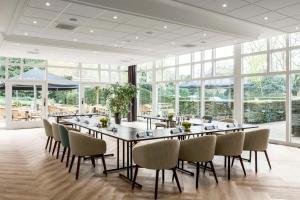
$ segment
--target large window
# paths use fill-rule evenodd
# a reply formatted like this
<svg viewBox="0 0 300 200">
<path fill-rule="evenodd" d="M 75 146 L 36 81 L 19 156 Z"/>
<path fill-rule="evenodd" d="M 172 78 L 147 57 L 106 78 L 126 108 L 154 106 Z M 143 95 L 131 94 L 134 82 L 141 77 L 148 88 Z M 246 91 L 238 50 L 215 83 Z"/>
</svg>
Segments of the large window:
<svg viewBox="0 0 300 200">
<path fill-rule="evenodd" d="M 205 115 L 209 115 L 213 117 L 217 120 L 228 118 L 232 118 L 233 116 L 233 111 L 234 105 L 233 101 L 234 89 L 233 79 L 214 79 L 212 80 L 206 80 L 205 83 Z"/>
<path fill-rule="evenodd" d="M 102 91 L 105 86 L 85 86 L 84 89 L 84 95 L 85 99 L 84 110 L 85 113 L 96 113 L 107 114 L 108 111 L 106 105 L 106 99 L 105 99 Z"/>
<path fill-rule="evenodd" d="M 192 82 L 185 82 L 179 83 L 179 111 L 180 115 L 189 115 L 195 117 L 200 117 L 201 103 L 201 86 L 199 81 L 194 81 Z"/>
<path fill-rule="evenodd" d="M 166 115 L 169 113 L 175 113 L 175 84 L 171 82 L 169 83 L 162 83 L 158 84 L 158 114 L 162 115 Z"/>
<path fill-rule="evenodd" d="M 244 107 L 244 122 L 251 124 L 258 124 L 261 128 L 265 127 L 270 129 L 271 137 L 272 139 L 285 140 L 285 134 L 286 130 L 285 123 L 285 117 L 286 113 L 285 109 L 286 99 L 286 80 L 285 76 L 281 75 L 274 76 L 257 76 L 253 77 L 245 78 L 243 83 L 244 93 L 244 99 L 243 103 Z"/>
<path fill-rule="evenodd" d="M 296 74 L 292 74 L 291 79 L 291 93 L 292 97 L 291 110 L 291 126 L 292 142 L 300 143 L 300 74 L 298 73 Z"/>
</svg>

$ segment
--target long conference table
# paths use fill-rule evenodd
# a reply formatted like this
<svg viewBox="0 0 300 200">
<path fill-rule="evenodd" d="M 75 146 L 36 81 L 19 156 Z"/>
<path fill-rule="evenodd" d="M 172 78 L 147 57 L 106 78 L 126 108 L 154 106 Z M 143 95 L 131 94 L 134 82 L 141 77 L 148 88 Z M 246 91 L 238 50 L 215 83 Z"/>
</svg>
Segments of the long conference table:
<svg viewBox="0 0 300 200">
<path fill-rule="evenodd" d="M 76 127 L 82 128 L 87 130 L 89 134 L 93 134 L 97 139 L 100 135 L 101 140 L 104 135 L 116 139 L 117 143 L 117 150 L 116 167 L 111 169 L 107 169 L 106 172 L 111 173 L 116 172 L 127 169 L 125 174 L 121 173 L 119 174 L 121 178 L 131 182 L 133 181 L 133 168 L 134 166 L 132 156 L 133 158 L 132 152 L 133 148 L 138 142 L 161 139 L 171 139 L 175 138 L 182 139 L 188 138 L 192 136 L 196 137 L 206 135 L 215 134 L 219 134 L 230 131 L 242 131 L 248 129 L 258 128 L 258 125 L 252 125 L 244 124 L 234 125 L 226 123 L 220 122 L 215 122 L 211 124 L 202 123 L 202 125 L 192 126 L 189 132 L 179 132 L 179 129 L 169 128 L 163 129 L 147 130 L 143 130 L 132 127 L 121 125 L 117 125 L 115 124 L 110 127 L 106 128 L 100 128 L 93 122 L 89 123 L 87 119 L 82 120 L 81 122 L 79 118 L 74 118 L 70 119 L 64 119 L 62 120 Z M 177 169 L 183 172 L 193 175 L 194 174 L 181 168 L 179 166 Z M 122 146 L 122 155 L 120 155 L 120 143 Z M 135 183 L 138 187 L 142 187 L 139 183 Z M 122 156 L 122 161 L 121 163 L 120 156 Z"/>
</svg>

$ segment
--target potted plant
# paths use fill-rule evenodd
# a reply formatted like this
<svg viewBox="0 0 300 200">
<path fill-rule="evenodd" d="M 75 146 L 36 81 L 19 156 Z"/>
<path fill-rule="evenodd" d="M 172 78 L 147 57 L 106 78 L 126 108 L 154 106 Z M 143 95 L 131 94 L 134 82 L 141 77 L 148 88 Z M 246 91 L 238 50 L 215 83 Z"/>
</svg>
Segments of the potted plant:
<svg viewBox="0 0 300 200">
<path fill-rule="evenodd" d="M 167 116 L 169 121 L 172 121 L 174 116 L 174 113 L 169 113 L 168 116 Z"/>
<path fill-rule="evenodd" d="M 100 119 L 101 125 L 103 128 L 106 128 L 109 120 L 107 117 L 102 118 Z"/>
<path fill-rule="evenodd" d="M 183 128 L 184 126 L 184 131 L 187 132 L 191 131 L 190 130 L 191 124 L 192 123 L 186 121 L 182 122 L 182 124 Z"/>
<path fill-rule="evenodd" d="M 103 89 L 104 95 L 104 97 L 106 97 L 107 102 L 110 112 L 114 114 L 116 124 L 120 124 L 122 116 L 123 116 L 127 115 L 129 111 L 129 107 L 131 103 L 132 98 L 136 96 L 137 90 L 135 86 L 131 84 L 127 84 L 121 85 L 117 83 L 112 85 L 108 88 Z"/>
</svg>

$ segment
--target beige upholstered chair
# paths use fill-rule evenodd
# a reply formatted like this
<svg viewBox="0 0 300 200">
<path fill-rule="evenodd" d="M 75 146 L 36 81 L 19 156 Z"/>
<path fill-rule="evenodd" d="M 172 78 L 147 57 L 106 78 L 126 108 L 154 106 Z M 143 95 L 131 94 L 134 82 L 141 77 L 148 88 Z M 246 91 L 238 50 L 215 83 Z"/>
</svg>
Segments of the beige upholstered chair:
<svg viewBox="0 0 300 200">
<path fill-rule="evenodd" d="M 59 153 L 61 144 L 61 137 L 59 131 L 59 124 L 58 124 L 54 122 L 53 121 L 52 126 L 53 137 L 55 141 L 54 146 L 52 153 L 53 156 L 56 148 L 57 146 L 57 152 L 56 159 L 60 158 L 59 157 Z"/>
<path fill-rule="evenodd" d="M 94 167 L 95 167 L 95 162 L 94 158 L 100 156 L 102 159 L 104 170 L 105 175 L 106 173 L 106 166 L 105 161 L 104 154 L 106 151 L 106 142 L 103 140 L 95 138 L 75 131 L 69 131 L 69 137 L 70 147 L 72 155 L 71 164 L 70 163 L 69 173 L 71 172 L 75 157 L 76 155 L 78 158 L 76 176 L 76 180 L 78 179 L 80 166 L 80 162 L 82 157 L 86 156 L 91 157 L 91 160 Z"/>
<path fill-rule="evenodd" d="M 225 164 L 226 162 L 226 158 L 228 161 L 228 166 L 227 164 L 228 170 L 228 179 L 230 179 L 230 157 L 237 158 L 239 158 L 244 174 L 246 177 L 246 172 L 244 168 L 243 161 L 241 157 L 241 156 L 243 149 L 245 134 L 242 132 L 233 132 L 235 133 L 230 133 L 225 135 L 221 135 L 217 136 L 216 147 L 215 151 L 215 155 L 220 155 L 225 156 Z"/>
<path fill-rule="evenodd" d="M 251 131 L 245 133 L 245 137 L 243 150 L 246 151 L 254 151 L 255 155 L 255 172 L 257 172 L 257 151 L 264 152 L 270 169 L 271 169 L 271 166 L 269 158 L 267 152 L 268 143 L 269 139 L 269 129 L 261 129 L 257 130 Z"/>
<path fill-rule="evenodd" d="M 45 148 L 46 150 L 50 141 L 49 150 L 49 154 L 51 151 L 51 149 L 53 137 L 52 126 L 48 120 L 47 119 L 43 119 L 43 123 L 45 131 L 46 136 L 48 137 L 47 140 L 46 146 Z"/>
<path fill-rule="evenodd" d="M 178 140 L 163 140 L 165 141 L 161 141 L 153 143 L 137 146 L 133 149 L 133 160 L 136 165 L 132 187 L 133 190 L 134 188 L 139 167 L 156 170 L 155 194 L 155 200 L 157 197 L 157 193 L 159 173 L 160 170 L 172 170 L 176 180 L 177 186 L 180 192 L 181 192 L 180 186 L 176 172 L 176 168 L 178 157 L 180 144 Z"/>
<path fill-rule="evenodd" d="M 196 162 L 196 188 L 198 188 L 199 170 L 200 167 L 199 162 L 201 162 L 210 163 L 212 172 L 213 172 L 216 181 L 218 184 L 218 182 L 214 168 L 213 162 L 212 162 L 215 152 L 216 138 L 215 134 L 210 136 L 205 136 L 181 141 L 180 143 L 179 160 L 181 160 L 191 162 Z"/>
</svg>

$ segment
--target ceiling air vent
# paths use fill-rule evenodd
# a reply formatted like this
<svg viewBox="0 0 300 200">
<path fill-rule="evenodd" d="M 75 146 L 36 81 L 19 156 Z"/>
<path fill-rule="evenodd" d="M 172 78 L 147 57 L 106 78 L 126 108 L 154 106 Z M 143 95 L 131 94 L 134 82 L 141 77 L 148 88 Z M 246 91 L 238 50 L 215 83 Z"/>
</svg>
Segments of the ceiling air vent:
<svg viewBox="0 0 300 200">
<path fill-rule="evenodd" d="M 188 48 L 196 47 L 196 45 L 192 44 L 185 44 L 181 46 Z"/>
<path fill-rule="evenodd" d="M 61 24 L 57 24 L 55 27 L 55 28 L 67 30 L 73 30 L 77 27 L 73 25 L 63 24 L 59 23 Z"/>
</svg>

